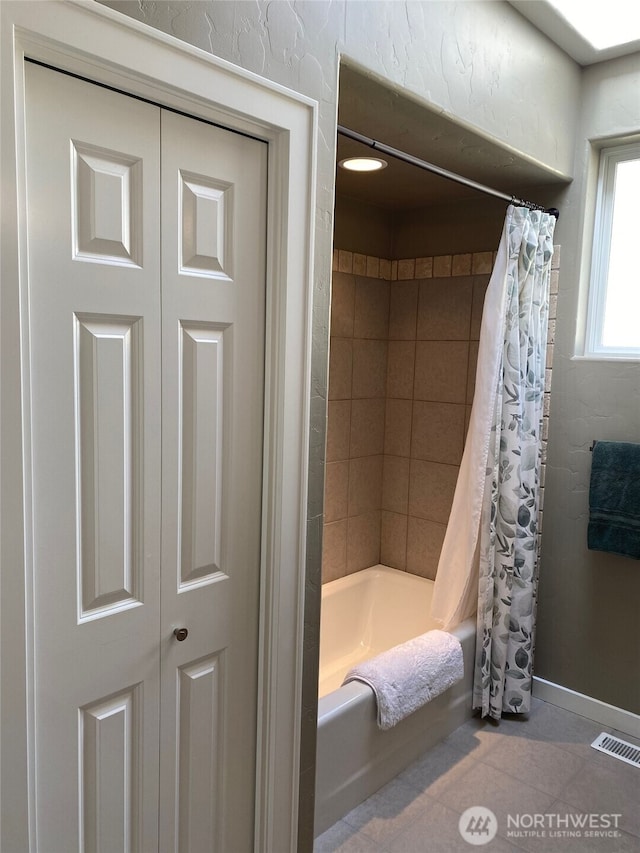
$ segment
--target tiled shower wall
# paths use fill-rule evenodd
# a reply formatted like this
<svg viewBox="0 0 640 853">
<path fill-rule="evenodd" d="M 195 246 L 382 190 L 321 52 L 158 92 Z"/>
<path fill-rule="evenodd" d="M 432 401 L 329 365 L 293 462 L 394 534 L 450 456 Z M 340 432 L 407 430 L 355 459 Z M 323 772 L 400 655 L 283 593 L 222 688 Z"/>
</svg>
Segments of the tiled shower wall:
<svg viewBox="0 0 640 853">
<path fill-rule="evenodd" d="M 483 300 L 493 261 L 493 252 L 388 261 L 344 251 L 335 252 L 333 273 L 323 563 L 323 583 L 380 562 L 434 579 L 455 488 L 472 403 Z M 555 255 L 552 277 L 547 387 L 549 391 L 558 273 Z M 549 409 L 546 394 L 544 436 L 546 441 Z"/>
<path fill-rule="evenodd" d="M 390 280 L 333 272 L 332 297 L 325 497 L 325 519 L 323 553 L 323 582 L 377 563 L 380 559 L 381 513 L 389 320 Z"/>
</svg>

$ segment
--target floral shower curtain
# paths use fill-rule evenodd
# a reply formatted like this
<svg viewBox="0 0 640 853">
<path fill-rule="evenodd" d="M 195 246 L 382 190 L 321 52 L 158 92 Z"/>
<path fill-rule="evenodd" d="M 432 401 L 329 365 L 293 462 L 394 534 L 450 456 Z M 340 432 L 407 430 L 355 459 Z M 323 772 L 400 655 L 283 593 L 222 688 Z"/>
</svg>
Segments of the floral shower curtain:
<svg viewBox="0 0 640 853">
<path fill-rule="evenodd" d="M 548 316 L 548 298 L 555 219 L 545 212 L 509 206 L 497 258 L 485 298 L 474 399 L 469 431 L 436 580 L 432 613 L 445 627 L 451 627 L 477 610 L 477 638 L 473 707 L 498 720 L 503 712 L 527 712 L 530 706 L 539 541 L 537 526 L 540 497 L 541 438 Z"/>
</svg>

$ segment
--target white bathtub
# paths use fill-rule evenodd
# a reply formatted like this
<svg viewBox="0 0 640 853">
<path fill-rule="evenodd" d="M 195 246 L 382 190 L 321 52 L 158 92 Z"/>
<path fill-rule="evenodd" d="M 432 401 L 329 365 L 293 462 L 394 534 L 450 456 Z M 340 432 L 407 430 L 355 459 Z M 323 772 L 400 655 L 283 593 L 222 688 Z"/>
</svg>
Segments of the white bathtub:
<svg viewBox="0 0 640 853">
<path fill-rule="evenodd" d="M 472 691 L 476 628 L 474 619 L 466 621 L 452 631 L 462 643 L 465 674 L 463 680 L 388 731 L 380 731 L 377 726 L 374 694 L 368 686 L 358 681 L 340 687 L 347 670 L 357 662 L 374 656 L 385 650 L 436 627 L 429 616 L 433 582 L 407 573 L 379 565 L 323 585 L 320 642 L 320 665 L 316 781 L 315 835 L 321 833 L 400 772 L 422 753 L 445 737 L 471 716 Z"/>
</svg>

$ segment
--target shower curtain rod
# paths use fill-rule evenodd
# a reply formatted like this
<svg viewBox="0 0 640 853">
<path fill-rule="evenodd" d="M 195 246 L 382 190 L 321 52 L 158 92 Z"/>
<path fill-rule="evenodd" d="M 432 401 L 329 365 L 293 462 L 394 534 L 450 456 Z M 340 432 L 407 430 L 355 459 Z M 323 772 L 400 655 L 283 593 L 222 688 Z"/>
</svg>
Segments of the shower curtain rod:
<svg viewBox="0 0 640 853">
<path fill-rule="evenodd" d="M 516 206 L 522 206 L 534 210 L 544 211 L 558 219 L 559 211 L 555 208 L 547 208 L 541 205 L 509 195 L 464 177 L 424 160 L 375 140 L 343 126 L 338 124 L 337 129 L 338 134 L 359 142 L 375 150 L 445 178 L 464 185 L 481 192 L 503 199 Z"/>
</svg>

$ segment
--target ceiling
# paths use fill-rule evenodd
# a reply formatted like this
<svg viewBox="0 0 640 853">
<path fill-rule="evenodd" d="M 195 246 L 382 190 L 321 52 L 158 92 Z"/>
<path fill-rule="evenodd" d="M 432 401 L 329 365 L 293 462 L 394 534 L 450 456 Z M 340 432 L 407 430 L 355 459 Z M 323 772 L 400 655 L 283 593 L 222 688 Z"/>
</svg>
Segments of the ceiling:
<svg viewBox="0 0 640 853">
<path fill-rule="evenodd" d="M 552 183 L 552 178 L 547 170 L 488 139 L 446 116 L 432 111 L 406 93 L 388 87 L 375 78 L 342 63 L 340 71 L 338 123 L 368 137 L 508 194 L 526 198 L 526 188 Z M 337 160 L 353 156 L 381 156 L 388 161 L 388 168 L 374 173 L 353 173 L 337 167 L 336 192 L 362 202 L 390 209 L 402 209 L 424 207 L 465 198 L 478 198 L 479 192 L 400 161 L 373 152 L 370 147 L 338 135 Z M 556 182 L 563 183 L 564 179 L 558 177 Z"/>
</svg>

